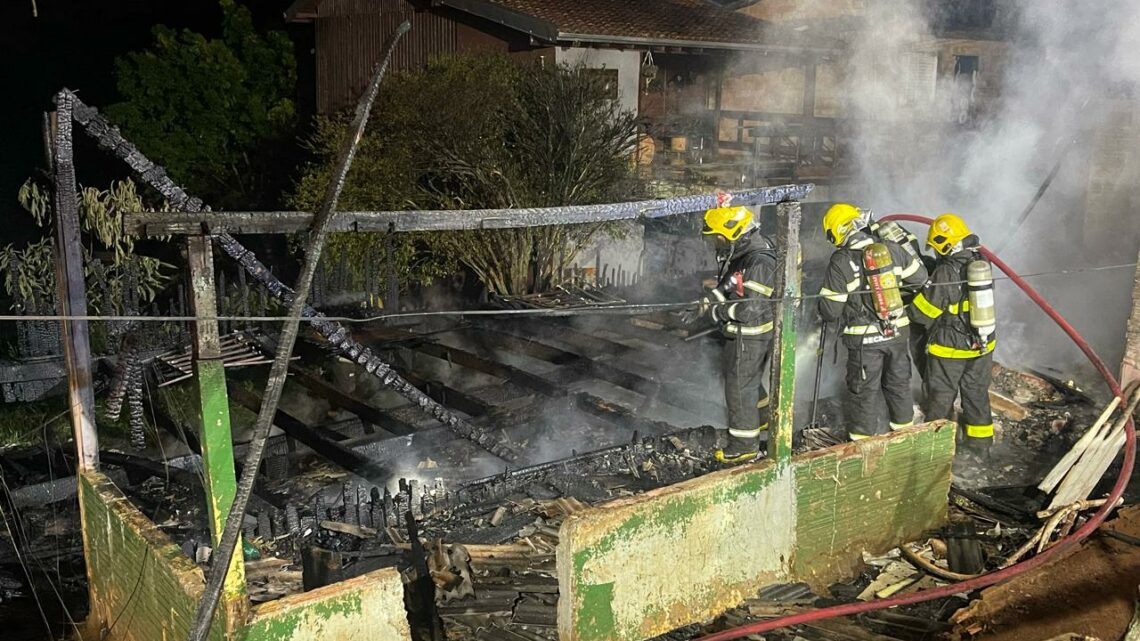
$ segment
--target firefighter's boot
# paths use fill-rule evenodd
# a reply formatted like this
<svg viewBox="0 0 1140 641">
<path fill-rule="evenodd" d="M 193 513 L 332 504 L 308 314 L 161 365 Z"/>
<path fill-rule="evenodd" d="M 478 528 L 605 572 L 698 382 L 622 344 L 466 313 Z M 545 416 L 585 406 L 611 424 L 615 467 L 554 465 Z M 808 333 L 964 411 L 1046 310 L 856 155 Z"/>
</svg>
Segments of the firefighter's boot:
<svg viewBox="0 0 1140 641">
<path fill-rule="evenodd" d="M 729 465 L 733 465 L 748 462 L 759 457 L 759 437 L 742 438 L 729 434 L 726 446 L 715 453 L 715 457 L 718 462 Z"/>
</svg>

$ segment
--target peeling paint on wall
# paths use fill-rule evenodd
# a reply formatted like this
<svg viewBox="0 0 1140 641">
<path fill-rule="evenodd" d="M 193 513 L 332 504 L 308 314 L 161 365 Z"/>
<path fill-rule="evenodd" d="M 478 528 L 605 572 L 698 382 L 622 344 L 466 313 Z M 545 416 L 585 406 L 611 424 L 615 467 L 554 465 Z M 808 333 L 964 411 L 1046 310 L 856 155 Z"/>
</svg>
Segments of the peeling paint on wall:
<svg viewBox="0 0 1140 641">
<path fill-rule="evenodd" d="M 791 469 L 777 470 L 773 464 L 765 463 L 714 474 L 569 518 L 562 527 L 558 560 L 560 583 L 573 585 L 560 601 L 560 619 L 561 637 L 588 641 L 647 638 L 734 605 L 763 586 L 786 575 L 793 541 L 795 513 Z M 563 546 L 572 553 L 561 554 Z"/>
<path fill-rule="evenodd" d="M 954 447 L 954 431 L 948 423 L 939 422 L 795 457 L 782 471 L 768 461 L 716 473 L 577 513 L 563 522 L 557 559 L 560 590 L 558 625 L 562 641 L 638 641 L 722 613 L 774 582 L 805 581 L 817 588 L 849 575 L 864 550 L 877 554 L 944 522 Z"/>
</svg>

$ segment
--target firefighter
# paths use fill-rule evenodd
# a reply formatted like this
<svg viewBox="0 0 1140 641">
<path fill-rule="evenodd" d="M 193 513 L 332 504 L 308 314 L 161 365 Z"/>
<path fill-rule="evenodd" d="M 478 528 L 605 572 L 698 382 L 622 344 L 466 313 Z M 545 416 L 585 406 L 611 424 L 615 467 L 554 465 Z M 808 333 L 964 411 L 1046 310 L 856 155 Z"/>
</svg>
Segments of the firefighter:
<svg viewBox="0 0 1140 641">
<path fill-rule="evenodd" d="M 900 285 L 916 289 L 926 281 L 927 273 L 920 259 L 894 241 L 875 238 L 870 232 L 869 215 L 853 205 L 839 202 L 828 209 L 823 220 L 823 229 L 829 241 L 837 248 L 831 257 L 820 293 L 819 312 L 825 324 L 836 323 L 840 326 L 847 353 L 846 382 L 850 397 L 846 412 L 849 438 L 855 440 L 887 432 L 879 420 L 879 398 L 885 399 L 889 417 L 889 428 L 893 430 L 913 424 L 914 411 L 910 385 L 912 363 L 908 347 L 908 319 L 901 298 Z"/>
<path fill-rule="evenodd" d="M 928 418 L 952 418 L 955 398 L 961 396 L 960 424 L 965 448 L 973 454 L 986 455 L 992 442 L 994 429 L 988 393 L 992 375 L 992 353 L 996 345 L 991 265 L 979 252 L 980 242 L 960 217 L 949 212 L 936 217 L 930 228 L 927 243 L 939 256 L 929 282 L 911 303 L 910 314 L 914 321 L 928 328 L 926 375 L 924 381 L 926 396 L 924 409 Z"/>
<path fill-rule="evenodd" d="M 775 265 L 774 244 L 761 233 L 752 211 L 744 206 L 721 206 L 705 212 L 703 233 L 715 241 L 719 275 L 702 298 L 695 317 L 706 317 L 718 324 L 724 337 L 722 355 L 728 423 L 727 446 L 716 451 L 715 458 L 722 463 L 732 464 L 754 459 L 759 455 L 759 435 L 769 427 L 770 403 L 763 375 L 772 345 L 773 317 L 771 299 Z M 727 205 L 728 198 L 722 198 L 718 204 Z"/>
</svg>

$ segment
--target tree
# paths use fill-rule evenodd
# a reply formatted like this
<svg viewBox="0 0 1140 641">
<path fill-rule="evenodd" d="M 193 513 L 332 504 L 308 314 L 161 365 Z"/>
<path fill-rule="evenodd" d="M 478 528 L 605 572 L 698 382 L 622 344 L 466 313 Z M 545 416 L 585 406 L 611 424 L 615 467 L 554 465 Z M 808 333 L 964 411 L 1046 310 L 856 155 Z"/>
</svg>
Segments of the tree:
<svg viewBox="0 0 1140 641">
<path fill-rule="evenodd" d="M 165 26 L 154 27 L 154 45 L 145 51 L 131 53 L 116 60 L 116 82 L 123 101 L 107 108 L 108 114 L 143 152 L 164 165 L 175 180 L 216 206 L 265 207 L 275 205 L 287 183 L 296 122 L 293 96 L 297 77 L 292 44 L 283 32 L 272 31 L 263 35 L 255 32 L 249 10 L 231 0 L 219 0 L 223 15 L 222 38 L 213 40 L 189 30 L 177 31 Z"/>
<path fill-rule="evenodd" d="M 361 209 L 542 207 L 625 200 L 638 195 L 630 160 L 636 132 L 632 114 L 621 112 L 597 76 L 564 66 L 516 65 L 504 56 L 446 56 L 434 60 L 423 70 L 397 75 L 386 84 L 342 197 L 345 209 Z M 543 290 L 558 282 L 560 267 L 570 261 L 582 246 L 607 226 L 593 224 L 536 228 L 423 234 L 407 240 L 419 248 L 418 255 L 457 259 L 472 269 L 492 293 L 514 295 Z M 317 158 L 298 182 L 293 203 L 310 210 L 318 199 L 330 171 L 331 159 L 343 132 L 342 119 L 322 122 L 310 144 Z M 333 239 L 330 258 L 336 259 L 338 243 L 353 243 L 360 251 L 378 239 L 357 238 L 350 240 Z"/>
</svg>

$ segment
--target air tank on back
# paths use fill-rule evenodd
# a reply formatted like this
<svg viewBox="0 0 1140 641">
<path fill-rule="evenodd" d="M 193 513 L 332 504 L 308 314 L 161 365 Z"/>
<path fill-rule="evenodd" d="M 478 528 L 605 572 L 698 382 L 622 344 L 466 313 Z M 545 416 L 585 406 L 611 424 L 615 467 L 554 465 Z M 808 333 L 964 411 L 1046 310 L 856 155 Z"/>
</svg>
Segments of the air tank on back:
<svg viewBox="0 0 1140 641">
<path fill-rule="evenodd" d="M 966 273 L 969 307 L 969 324 L 977 332 L 983 343 L 987 341 L 989 335 L 993 333 L 996 323 L 996 319 L 993 290 L 992 269 L 988 261 L 979 259 L 971 262 L 967 265 Z"/>
</svg>

